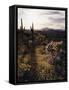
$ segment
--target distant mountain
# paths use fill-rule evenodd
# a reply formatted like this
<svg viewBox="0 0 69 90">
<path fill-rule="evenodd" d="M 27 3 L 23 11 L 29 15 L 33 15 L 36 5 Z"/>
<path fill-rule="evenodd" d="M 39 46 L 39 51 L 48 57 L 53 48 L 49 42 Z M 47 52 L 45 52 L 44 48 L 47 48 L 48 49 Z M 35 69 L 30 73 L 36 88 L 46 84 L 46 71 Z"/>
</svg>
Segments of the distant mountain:
<svg viewBox="0 0 69 90">
<path fill-rule="evenodd" d="M 64 31 L 64 29 L 57 29 L 47 28 L 43 28 L 40 30 L 46 31 L 51 30 L 55 30 Z"/>
</svg>

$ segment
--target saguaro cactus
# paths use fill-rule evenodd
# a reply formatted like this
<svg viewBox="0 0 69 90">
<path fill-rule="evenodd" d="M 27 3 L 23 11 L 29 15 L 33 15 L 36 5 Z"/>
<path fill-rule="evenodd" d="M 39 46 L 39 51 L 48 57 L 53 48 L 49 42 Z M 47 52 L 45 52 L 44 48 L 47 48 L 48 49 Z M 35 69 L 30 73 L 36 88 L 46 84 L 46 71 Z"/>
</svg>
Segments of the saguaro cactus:
<svg viewBox="0 0 69 90">
<path fill-rule="evenodd" d="M 22 32 L 22 37 L 21 35 L 22 40 L 22 44 L 24 40 L 24 33 L 23 22 L 21 17 L 21 24 L 20 29 Z"/>
<path fill-rule="evenodd" d="M 32 45 L 34 41 L 34 24 L 32 22 L 32 27 L 30 27 L 32 34 Z"/>
<path fill-rule="evenodd" d="M 23 22 L 21 17 L 21 24 L 20 29 L 23 30 Z"/>
</svg>

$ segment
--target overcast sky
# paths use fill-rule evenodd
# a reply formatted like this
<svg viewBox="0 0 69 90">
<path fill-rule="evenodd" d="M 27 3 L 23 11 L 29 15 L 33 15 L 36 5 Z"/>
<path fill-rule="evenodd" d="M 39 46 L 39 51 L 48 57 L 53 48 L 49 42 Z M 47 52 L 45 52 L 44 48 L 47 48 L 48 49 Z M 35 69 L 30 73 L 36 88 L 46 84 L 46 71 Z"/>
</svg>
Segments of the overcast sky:
<svg viewBox="0 0 69 90">
<path fill-rule="evenodd" d="M 65 11 L 55 10 L 50 10 L 46 9 L 48 10 L 38 9 L 32 9 L 22 8 L 18 8 L 18 28 L 20 28 L 21 24 L 21 17 L 23 21 L 23 27 L 24 25 L 26 29 L 30 29 L 30 27 L 32 24 L 33 22 L 34 24 L 34 28 L 37 29 L 48 28 L 57 29 L 61 29 L 65 30 Z"/>
</svg>

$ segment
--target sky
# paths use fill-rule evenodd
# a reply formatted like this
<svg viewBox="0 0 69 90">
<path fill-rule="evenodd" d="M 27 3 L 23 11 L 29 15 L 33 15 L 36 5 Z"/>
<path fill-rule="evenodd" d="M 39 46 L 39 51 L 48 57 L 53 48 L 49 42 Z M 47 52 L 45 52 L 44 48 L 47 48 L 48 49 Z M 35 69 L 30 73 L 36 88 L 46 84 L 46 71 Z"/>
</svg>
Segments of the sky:
<svg viewBox="0 0 69 90">
<path fill-rule="evenodd" d="M 35 29 L 39 30 L 45 28 L 60 29 L 65 30 L 65 11 L 59 10 L 54 10 L 44 9 L 46 10 L 42 9 L 36 9 L 22 8 L 18 8 L 18 29 L 20 29 L 21 23 L 21 17 L 23 22 L 23 27 L 24 25 L 26 29 L 30 29 L 30 27 L 32 24 L 33 22 L 34 26 L 34 30 Z"/>
</svg>

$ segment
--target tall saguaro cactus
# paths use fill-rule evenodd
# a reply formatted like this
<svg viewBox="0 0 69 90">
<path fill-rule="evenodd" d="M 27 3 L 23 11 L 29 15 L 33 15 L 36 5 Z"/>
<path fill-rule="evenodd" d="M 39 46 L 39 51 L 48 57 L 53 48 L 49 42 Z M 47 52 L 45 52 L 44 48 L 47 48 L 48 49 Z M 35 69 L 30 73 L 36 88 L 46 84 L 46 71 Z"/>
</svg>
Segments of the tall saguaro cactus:
<svg viewBox="0 0 69 90">
<path fill-rule="evenodd" d="M 30 27 L 32 34 L 32 44 L 34 41 L 34 24 L 32 22 L 32 27 Z"/>
<path fill-rule="evenodd" d="M 23 22 L 21 17 L 21 24 L 20 29 L 23 30 Z"/>
<path fill-rule="evenodd" d="M 22 40 L 22 44 L 23 46 L 24 37 L 24 33 L 23 22 L 21 17 L 21 24 L 20 29 L 22 32 L 22 37 L 21 35 Z"/>
</svg>

